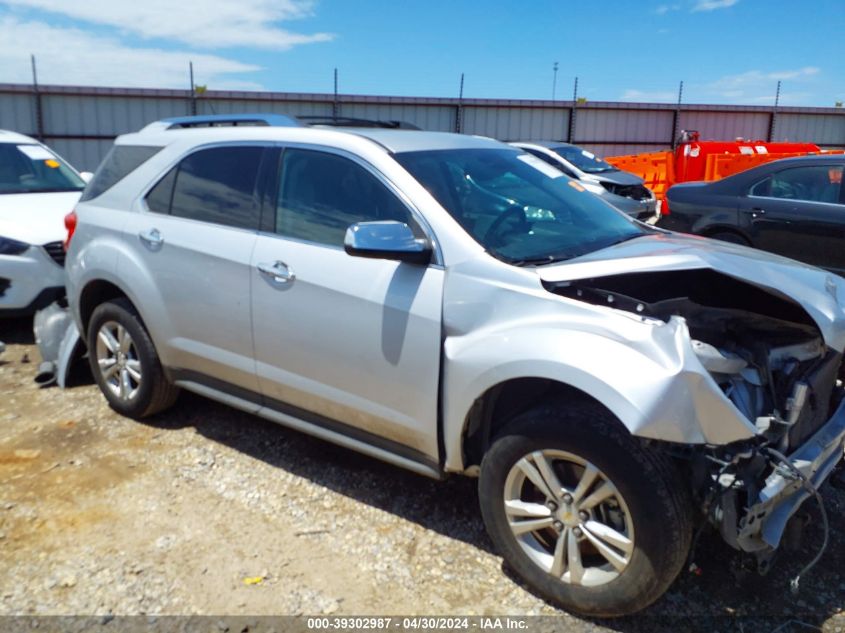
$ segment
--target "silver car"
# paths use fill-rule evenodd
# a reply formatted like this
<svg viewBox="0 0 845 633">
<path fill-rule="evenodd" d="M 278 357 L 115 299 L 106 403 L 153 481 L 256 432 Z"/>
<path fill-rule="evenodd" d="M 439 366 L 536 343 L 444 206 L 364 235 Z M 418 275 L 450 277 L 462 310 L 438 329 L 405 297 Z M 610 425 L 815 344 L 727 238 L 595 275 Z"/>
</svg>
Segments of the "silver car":
<svg viewBox="0 0 845 633">
<path fill-rule="evenodd" d="M 657 202 L 652 191 L 645 186 L 642 178 L 631 173 L 623 171 L 601 159 L 593 153 L 578 146 L 562 142 L 529 141 L 511 143 L 515 146 L 541 159 L 575 180 L 588 190 L 627 214 L 637 219 L 645 220 L 657 217 Z"/>
<path fill-rule="evenodd" d="M 92 370 L 111 407 L 136 419 L 166 410 L 182 388 L 437 479 L 453 473 L 479 477 L 480 512 L 493 542 L 519 577 L 543 597 L 573 612 L 609 616 L 633 613 L 660 598 L 687 563 L 695 532 L 710 522 L 730 544 L 767 568 L 791 517 L 842 460 L 845 429 L 841 382 L 845 326 L 845 280 L 808 266 L 738 246 L 653 229 L 619 213 L 529 153 L 492 140 L 445 133 L 368 129 L 316 129 L 291 120 L 228 126 L 224 117 L 158 121 L 140 132 L 119 137 L 69 221 L 68 295 L 75 320 L 88 341 Z"/>
</svg>

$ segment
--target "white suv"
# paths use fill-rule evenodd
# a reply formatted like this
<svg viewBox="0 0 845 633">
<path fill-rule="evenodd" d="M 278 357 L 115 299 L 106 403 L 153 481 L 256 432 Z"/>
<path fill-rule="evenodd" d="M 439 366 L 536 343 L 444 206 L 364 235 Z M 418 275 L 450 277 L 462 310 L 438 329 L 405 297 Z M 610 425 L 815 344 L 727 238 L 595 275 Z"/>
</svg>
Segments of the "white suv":
<svg viewBox="0 0 845 633">
<path fill-rule="evenodd" d="M 597 615 L 629 614 L 657 600 L 685 565 L 695 529 L 711 522 L 728 542 L 767 568 L 791 517 L 843 459 L 845 412 L 840 385 L 845 329 L 845 280 L 801 264 L 738 246 L 652 229 L 616 211 L 536 157 L 494 140 L 454 134 L 372 129 L 340 130 L 300 126 L 291 118 L 221 117 L 162 121 L 118 139 L 69 220 L 68 296 L 75 320 L 87 341 L 93 372 L 111 407 L 127 416 L 144 417 L 168 408 L 183 388 L 435 478 L 455 472 L 478 477 L 481 514 L 495 544 L 519 576 L 544 597 L 573 611 Z"/>
<path fill-rule="evenodd" d="M 65 234 L 64 218 L 74 207 L 85 185 L 83 177 L 47 147 L 30 137 L 0 129 L 0 317 L 30 314 L 64 295 L 64 253 L 63 242 Z"/>
</svg>

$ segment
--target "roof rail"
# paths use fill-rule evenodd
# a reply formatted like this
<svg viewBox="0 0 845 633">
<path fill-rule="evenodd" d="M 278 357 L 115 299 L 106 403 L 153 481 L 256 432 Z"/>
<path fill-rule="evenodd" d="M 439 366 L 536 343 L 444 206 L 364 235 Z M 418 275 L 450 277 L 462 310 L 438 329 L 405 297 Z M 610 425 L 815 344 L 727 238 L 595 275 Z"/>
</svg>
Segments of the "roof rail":
<svg viewBox="0 0 845 633">
<path fill-rule="evenodd" d="M 264 113 L 256 114 L 237 114 L 203 115 L 165 118 L 145 126 L 141 131 L 156 131 L 182 129 L 218 127 L 250 127 L 259 126 L 282 127 L 303 127 L 301 123 L 294 117 L 280 114 Z"/>
<path fill-rule="evenodd" d="M 396 120 L 380 120 L 346 117 L 339 117 L 316 115 L 297 116 L 297 119 L 306 124 L 312 126 L 321 125 L 335 127 L 354 127 L 375 128 L 396 129 L 421 130 L 417 126 L 407 122 Z"/>
<path fill-rule="evenodd" d="M 221 127 L 292 127 L 315 126 L 346 127 L 419 130 L 420 128 L 408 122 L 396 120 L 380 120 L 346 117 L 337 117 L 317 115 L 295 116 L 269 113 L 259 113 L 255 114 L 216 114 L 165 118 L 148 124 L 140 132 L 158 132 L 170 130 Z"/>
<path fill-rule="evenodd" d="M 161 121 L 169 124 L 168 129 L 178 129 L 202 127 L 256 126 L 289 127 L 301 127 L 301 123 L 292 117 L 280 114 L 233 114 L 229 115 L 204 115 L 168 118 Z"/>
</svg>

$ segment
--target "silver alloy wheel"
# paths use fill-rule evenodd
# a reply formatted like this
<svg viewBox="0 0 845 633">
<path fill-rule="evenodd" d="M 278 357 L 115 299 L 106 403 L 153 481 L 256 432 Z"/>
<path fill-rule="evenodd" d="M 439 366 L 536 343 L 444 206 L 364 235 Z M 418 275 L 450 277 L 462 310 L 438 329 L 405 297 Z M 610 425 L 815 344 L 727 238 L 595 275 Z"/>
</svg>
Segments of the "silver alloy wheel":
<svg viewBox="0 0 845 633">
<path fill-rule="evenodd" d="M 100 328 L 97 334 L 96 353 L 97 362 L 103 379 L 106 386 L 113 395 L 125 401 L 130 401 L 137 395 L 143 380 L 141 365 L 133 339 L 125 327 L 116 321 L 106 321 Z"/>
<path fill-rule="evenodd" d="M 587 586 L 598 586 L 616 579 L 629 564 L 634 550 L 634 532 L 630 512 L 622 496 L 606 475 L 590 462 L 568 452 L 549 449 L 530 453 L 516 462 L 508 474 L 504 489 L 504 504 L 508 522 L 514 537 L 531 560 L 548 573 L 568 584 Z"/>
</svg>

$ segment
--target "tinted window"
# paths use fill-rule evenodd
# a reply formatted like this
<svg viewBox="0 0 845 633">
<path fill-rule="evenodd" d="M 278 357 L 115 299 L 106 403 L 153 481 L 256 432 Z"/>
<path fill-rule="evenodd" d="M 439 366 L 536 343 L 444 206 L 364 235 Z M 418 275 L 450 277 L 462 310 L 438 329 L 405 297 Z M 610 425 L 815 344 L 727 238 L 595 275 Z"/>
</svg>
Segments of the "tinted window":
<svg viewBox="0 0 845 633">
<path fill-rule="evenodd" d="M 169 214 L 175 180 L 178 167 L 174 167 L 154 186 L 146 196 L 146 200 L 149 210 L 159 213 Z"/>
<path fill-rule="evenodd" d="M 75 172 L 44 146 L 33 144 L 0 143 L 0 193 L 26 193 L 72 191 L 80 191 L 86 185 Z"/>
<path fill-rule="evenodd" d="M 82 194 L 81 201 L 89 200 L 97 197 L 112 187 L 162 149 L 161 147 L 125 145 L 114 145 L 106 156 Z"/>
<path fill-rule="evenodd" d="M 818 202 L 837 203 L 840 199 L 839 195 L 842 181 L 843 166 L 833 166 L 817 165 L 788 169 L 772 174 L 769 196 L 779 198 Z"/>
<path fill-rule="evenodd" d="M 183 159 L 179 165 L 169 211 L 174 216 L 242 228 L 259 229 L 259 207 L 255 194 L 255 187 L 263 151 L 262 147 L 251 146 L 247 147 L 223 147 L 201 150 Z M 159 185 L 166 185 L 163 180 Z M 165 195 L 162 190 L 161 197 Z"/>
<path fill-rule="evenodd" d="M 283 155 L 276 222 L 276 232 L 284 236 L 342 247 L 347 228 L 353 223 L 367 221 L 396 220 L 413 225 L 406 207 L 374 176 L 361 166 L 348 159 L 327 153 L 305 150 L 289 149 Z"/>
<path fill-rule="evenodd" d="M 749 191 L 749 195 L 756 196 L 769 196 L 771 185 L 771 177 L 766 177 L 766 178 L 752 186 Z"/>
</svg>

